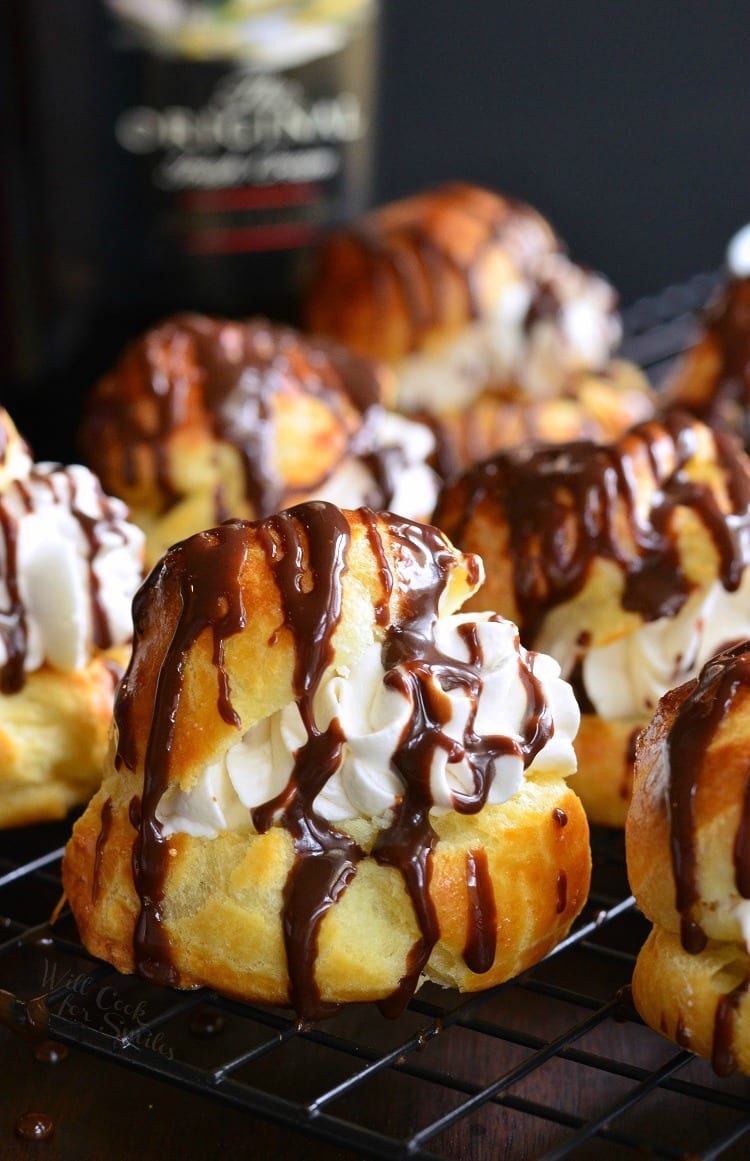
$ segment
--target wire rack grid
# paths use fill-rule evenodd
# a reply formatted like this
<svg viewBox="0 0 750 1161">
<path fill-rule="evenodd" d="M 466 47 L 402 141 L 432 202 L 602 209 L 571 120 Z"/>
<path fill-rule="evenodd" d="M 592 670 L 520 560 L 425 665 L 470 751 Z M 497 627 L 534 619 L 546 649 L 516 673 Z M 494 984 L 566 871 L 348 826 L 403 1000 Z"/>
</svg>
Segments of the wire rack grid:
<svg viewBox="0 0 750 1161">
<path fill-rule="evenodd" d="M 569 937 L 537 966 L 505 985 L 468 997 L 427 985 L 398 1020 L 387 1021 L 368 1005 L 355 1005 L 318 1024 L 304 1024 L 284 1010 L 247 1005 L 206 990 L 179 993 L 124 976 L 89 956 L 79 941 L 71 915 L 64 913 L 52 928 L 47 920 L 61 894 L 60 859 L 70 823 L 3 835 L 0 851 L 0 1020 L 27 1036 L 49 1036 L 370 1158 L 398 1161 L 499 1156 L 533 1158 L 630 1158 L 647 1153 L 658 1158 L 745 1158 L 750 1147 L 750 1092 L 743 1077 L 717 1078 L 708 1065 L 653 1033 L 641 1023 L 630 1001 L 629 984 L 635 955 L 648 930 L 628 890 L 621 834 L 593 833 L 594 881 L 588 903 Z M 634 305 L 626 314 L 625 353 L 654 369 L 657 381 L 672 356 L 692 341 L 695 311 L 717 283 L 717 275 L 700 275 L 690 283 Z"/>
</svg>

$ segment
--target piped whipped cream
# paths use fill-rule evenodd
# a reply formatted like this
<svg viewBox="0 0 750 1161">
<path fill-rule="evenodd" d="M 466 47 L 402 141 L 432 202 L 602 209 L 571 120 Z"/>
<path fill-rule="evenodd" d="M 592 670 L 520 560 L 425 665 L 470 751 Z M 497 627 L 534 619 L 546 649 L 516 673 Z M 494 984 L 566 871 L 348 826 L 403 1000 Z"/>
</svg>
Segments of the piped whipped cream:
<svg viewBox="0 0 750 1161">
<path fill-rule="evenodd" d="M 23 478 L 12 481 L 0 496 L 0 608 L 4 614 L 0 631 L 0 667 L 14 666 L 31 673 L 46 662 L 63 672 L 86 666 L 95 648 L 127 643 L 132 637 L 131 601 L 142 578 L 143 533 L 127 521 L 126 505 L 104 495 L 96 477 L 84 467 L 43 463 L 35 465 Z"/>
<path fill-rule="evenodd" d="M 500 295 L 494 313 L 465 327 L 453 341 L 406 357 L 398 368 L 400 404 L 406 411 L 460 409 L 470 404 L 486 387 L 513 384 L 540 398 L 560 393 L 573 374 L 586 369 L 603 369 L 622 334 L 612 288 L 603 278 L 572 263 L 562 254 L 549 254 L 540 261 L 534 280 L 513 282 Z"/>
<path fill-rule="evenodd" d="M 473 731 L 498 750 L 492 764 L 488 803 L 501 804 L 519 791 L 526 773 L 553 771 L 566 777 L 576 771 L 573 742 L 581 718 L 571 687 L 561 679 L 559 666 L 552 658 L 522 649 L 515 624 L 488 613 L 456 615 L 440 619 L 435 626 L 435 644 L 440 653 L 464 664 L 472 663 L 464 627 L 474 626 L 481 655 L 479 693 L 475 706 L 465 687 L 441 687 L 439 666 L 428 671 L 429 696 L 444 705 L 442 732 L 456 747 L 435 746 L 430 771 L 430 789 L 434 812 L 453 810 L 457 799 L 474 791 L 474 771 L 461 753 L 464 735 L 474 711 Z M 391 760 L 414 714 L 409 682 L 386 681 L 380 644 L 368 645 L 354 670 L 332 666 L 319 685 L 314 704 L 315 723 L 322 732 L 336 718 L 345 738 L 337 767 L 314 802 L 314 809 L 328 821 L 341 822 L 364 816 L 384 826 L 403 793 L 403 784 Z M 170 785 L 156 812 L 165 836 L 179 832 L 212 838 L 220 831 L 252 827 L 251 811 L 273 800 L 287 787 L 295 765 L 295 756 L 307 737 L 297 704 L 293 702 L 252 727 L 219 762 L 207 768 L 188 792 Z M 538 680 L 553 722 L 552 735 L 525 770 L 520 745 L 529 712 L 528 672 Z"/>
<path fill-rule="evenodd" d="M 693 594 L 674 617 L 647 622 L 635 632 L 606 646 L 589 650 L 582 662 L 582 679 L 585 690 L 598 715 L 606 719 L 641 718 L 652 715 L 661 696 L 668 690 L 696 676 L 707 660 L 726 646 L 750 637 L 750 569 L 745 569 L 740 587 L 734 592 L 727 592 L 719 581 L 708 591 Z"/>
<path fill-rule="evenodd" d="M 439 490 L 439 478 L 426 461 L 435 449 L 435 437 L 426 425 L 375 407 L 368 417 L 357 454 L 346 460 L 315 493 L 315 499 L 326 501 L 343 508 L 371 507 L 375 509 L 386 509 L 408 519 L 427 519 L 434 510 Z"/>
</svg>

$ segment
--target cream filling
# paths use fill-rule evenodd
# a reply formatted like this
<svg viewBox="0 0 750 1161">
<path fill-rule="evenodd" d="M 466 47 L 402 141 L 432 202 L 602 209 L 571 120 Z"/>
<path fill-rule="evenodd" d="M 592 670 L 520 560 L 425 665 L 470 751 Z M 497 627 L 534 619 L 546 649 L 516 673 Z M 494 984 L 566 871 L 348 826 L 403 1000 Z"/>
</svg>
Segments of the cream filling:
<svg viewBox="0 0 750 1161">
<path fill-rule="evenodd" d="M 0 498 L 0 508 L 15 530 L 15 571 L 26 634 L 24 669 L 34 672 L 45 662 L 64 672 L 85 667 L 94 649 L 94 609 L 97 605 L 106 621 L 113 644 L 123 644 L 132 638 L 131 602 L 142 578 L 143 533 L 127 521 L 127 508 L 119 501 L 103 497 L 97 479 L 83 466 L 62 468 L 54 464 L 38 464 L 24 480 L 12 482 Z M 8 540 L 0 535 L 0 610 L 10 610 L 13 604 L 9 587 Z M 8 653 L 5 641 L 0 636 L 0 666 L 8 661 Z M 84 528 L 91 520 L 96 522 L 92 540 Z"/>
<path fill-rule="evenodd" d="M 472 731 L 482 737 L 510 739 L 509 753 L 499 753 L 491 764 L 488 803 L 502 803 L 519 791 L 527 772 L 553 772 L 564 777 L 576 772 L 573 742 L 581 718 L 571 687 L 561 679 L 559 667 L 551 657 L 528 653 L 518 644 L 516 625 L 488 614 L 463 614 L 440 619 L 435 628 L 435 644 L 441 653 L 466 664 L 471 659 L 460 626 L 475 625 L 481 650 L 480 687 Z M 415 712 L 408 679 L 396 689 L 385 683 L 379 643 L 366 647 L 354 670 L 334 666 L 328 670 L 318 689 L 313 706 L 316 724 L 322 732 L 336 718 L 345 737 L 337 767 L 315 800 L 313 809 L 332 823 L 362 817 L 385 823 L 403 793 L 403 783 L 391 761 Z M 291 703 L 251 728 L 219 761 L 203 772 L 189 792 L 170 785 L 160 803 L 156 814 L 166 836 L 176 832 L 212 837 L 220 831 L 252 826 L 251 811 L 269 802 L 286 789 L 294 770 L 295 756 L 308 738 L 296 702 Z M 462 747 L 473 704 L 468 691 L 461 686 L 443 689 L 439 669 L 429 669 L 427 680 L 431 701 L 446 708 L 443 736 L 458 743 L 451 761 L 450 746 L 434 746 L 429 776 L 434 811 L 454 809 L 457 795 L 475 794 L 474 773 Z M 554 728 L 550 738 L 526 770 L 520 748 L 529 707 L 527 689 L 520 670 L 532 668 L 550 710 Z"/>
<path fill-rule="evenodd" d="M 696 676 L 707 660 L 725 646 L 750 637 L 750 569 L 745 569 L 740 588 L 728 593 L 719 581 L 706 593 L 694 593 L 675 616 L 645 623 L 637 631 L 606 646 L 589 650 L 583 659 L 582 677 L 585 690 L 598 715 L 605 719 L 647 718 L 652 715 L 661 696 L 670 689 Z"/>
</svg>

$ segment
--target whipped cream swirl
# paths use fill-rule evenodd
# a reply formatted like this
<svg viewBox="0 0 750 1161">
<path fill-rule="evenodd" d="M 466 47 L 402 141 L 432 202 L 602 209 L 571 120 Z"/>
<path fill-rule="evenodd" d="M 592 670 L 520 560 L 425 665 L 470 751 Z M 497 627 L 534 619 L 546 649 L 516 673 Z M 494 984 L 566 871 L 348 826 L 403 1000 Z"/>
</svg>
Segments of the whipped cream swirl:
<svg viewBox="0 0 750 1161">
<path fill-rule="evenodd" d="M 62 671 L 84 668 L 95 649 L 125 643 L 132 638 L 131 601 L 142 578 L 143 534 L 127 520 L 127 508 L 122 502 L 105 496 L 96 477 L 84 467 L 39 463 L 20 479 L 13 480 L 0 497 L 0 662 L 3 690 L 8 693 L 22 685 L 24 673 L 39 669 L 45 662 Z"/>
<path fill-rule="evenodd" d="M 573 375 L 586 369 L 600 370 L 605 367 L 622 334 L 615 308 L 615 294 L 604 278 L 572 263 L 562 254 L 549 254 L 542 259 L 532 279 L 513 282 L 502 291 L 493 313 L 465 327 L 455 339 L 439 347 L 407 356 L 398 368 L 400 405 L 408 411 L 460 409 L 470 404 L 485 388 L 512 384 L 540 398 L 558 395 Z"/>
<path fill-rule="evenodd" d="M 539 682 L 549 707 L 554 731 L 527 769 L 530 772 L 554 771 L 565 776 L 575 772 L 576 760 L 572 744 L 579 723 L 579 711 L 571 687 L 561 679 L 558 664 L 545 654 L 528 653 L 519 643 L 516 625 L 493 614 L 459 614 L 437 621 L 434 641 L 440 653 L 461 663 L 471 663 L 466 639 L 467 627 L 475 632 L 481 654 L 481 689 L 477 700 L 473 732 L 491 743 L 499 737 L 509 742 L 494 760 L 488 803 L 501 804 L 519 791 L 526 773 L 520 743 L 529 710 L 528 684 L 523 679 L 530 671 Z M 346 741 L 341 748 L 340 762 L 314 803 L 314 809 L 330 822 L 366 817 L 386 826 L 404 787 L 391 761 L 415 711 L 407 692 L 409 683 L 386 683 L 380 644 L 367 646 L 354 671 L 332 666 L 321 681 L 313 706 L 318 729 L 324 730 L 337 718 Z M 161 800 L 157 815 L 166 835 L 178 832 L 213 838 L 221 830 L 252 827 L 251 810 L 270 802 L 285 789 L 294 769 L 295 755 L 308 737 L 295 701 L 253 726 L 222 760 L 206 769 L 188 792 L 172 784 Z M 474 776 L 466 757 L 455 760 L 447 748 L 435 747 L 430 771 L 430 791 L 435 812 L 453 809 L 457 798 L 474 792 Z M 443 706 L 443 734 L 455 743 L 454 756 L 459 755 L 473 705 L 465 687 L 442 688 L 438 671 L 429 671 L 428 683 L 433 698 Z"/>
<path fill-rule="evenodd" d="M 408 519 L 426 519 L 435 508 L 439 490 L 439 478 L 426 461 L 435 449 L 435 438 L 431 430 L 424 424 L 377 407 L 372 409 L 356 446 L 356 455 L 347 459 L 314 493 L 314 498 L 332 503 L 343 508 L 371 507 L 376 510 L 388 510 Z"/>
<path fill-rule="evenodd" d="M 746 568 L 738 591 L 728 592 L 718 580 L 708 591 L 694 593 L 675 616 L 645 623 L 636 631 L 608 645 L 589 650 L 582 661 L 582 681 L 587 695 L 598 715 L 606 719 L 647 718 L 653 714 L 659 699 L 665 692 L 697 676 L 705 663 L 724 647 L 750 637 L 750 569 Z"/>
</svg>

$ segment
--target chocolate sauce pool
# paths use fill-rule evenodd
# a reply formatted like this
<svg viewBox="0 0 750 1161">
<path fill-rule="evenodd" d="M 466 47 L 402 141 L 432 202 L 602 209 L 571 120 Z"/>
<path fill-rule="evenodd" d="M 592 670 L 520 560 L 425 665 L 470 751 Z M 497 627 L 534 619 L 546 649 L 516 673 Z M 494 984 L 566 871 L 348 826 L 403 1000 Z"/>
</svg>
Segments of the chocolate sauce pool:
<svg viewBox="0 0 750 1161">
<path fill-rule="evenodd" d="M 239 578 L 251 535 L 259 539 L 281 595 L 283 622 L 295 641 L 294 693 L 307 737 L 297 752 L 289 783 L 277 797 L 252 811 L 253 823 L 260 834 L 279 824 L 292 834 L 296 856 L 283 892 L 283 928 L 290 980 L 290 1002 L 303 1018 L 316 1018 L 333 1010 L 321 998 L 315 976 L 320 923 L 348 886 L 366 852 L 348 835 L 316 812 L 314 801 L 337 767 L 345 738 L 336 717 L 324 730 L 317 725 L 313 707 L 318 686 L 333 658 L 333 636 L 341 618 L 343 582 L 352 537 L 344 514 L 330 504 L 313 501 L 253 525 L 235 521 L 176 546 L 143 587 L 135 603 L 136 649 L 145 624 L 144 612 L 151 591 L 168 572 L 175 576 L 182 609 L 160 670 L 146 753 L 142 803 L 130 813 L 138 830 L 133 849 L 133 875 L 141 906 L 133 942 L 136 970 L 159 983 L 178 983 L 162 915 L 167 846 L 155 813 L 170 776 L 170 757 L 188 653 L 204 628 L 213 631 L 218 705 L 226 721 L 237 725 L 222 657 L 225 638 L 243 629 L 253 612 L 243 607 Z M 530 658 L 518 667 L 528 700 L 520 741 L 503 736 L 477 736 L 473 727 L 481 685 L 481 646 L 474 625 L 461 627 L 470 660 L 461 662 L 442 653 L 434 640 L 439 603 L 457 559 L 437 529 L 362 510 L 361 517 L 382 585 L 375 618 L 384 631 L 382 653 L 386 683 L 406 694 L 413 709 L 391 760 L 404 788 L 390 824 L 379 832 L 370 856 L 400 872 L 410 896 L 420 934 L 398 987 L 380 1006 L 389 1014 L 397 1014 L 411 997 L 440 932 L 429 889 L 436 836 L 428 817 L 432 804 L 430 777 L 434 753 L 443 748 L 451 761 L 466 761 L 474 776 L 471 791 L 454 794 L 454 809 L 465 814 L 478 812 L 487 801 L 496 757 L 514 753 L 528 766 L 553 732 L 550 713 Z M 485 854 L 472 851 L 468 876 L 470 925 L 464 954 L 471 971 L 486 972 L 494 961 L 497 913 Z M 132 692 L 126 676 L 116 705 L 120 763 L 134 768 Z M 445 691 L 458 686 L 466 691 L 471 707 L 461 743 L 445 733 L 451 707 Z M 393 590 L 399 592 L 398 616 L 393 620 Z M 388 550 L 380 536 L 387 531 Z"/>
</svg>

